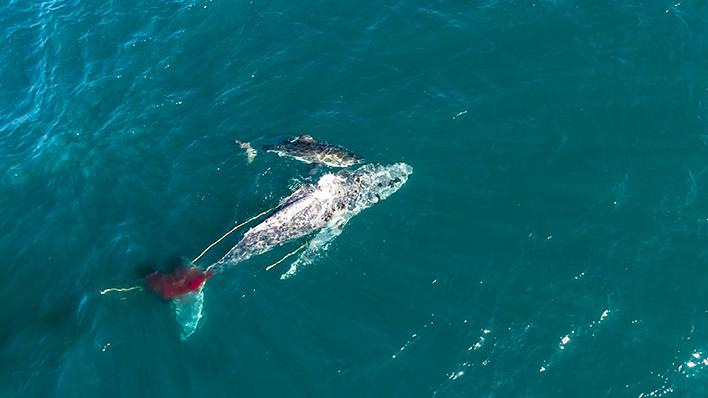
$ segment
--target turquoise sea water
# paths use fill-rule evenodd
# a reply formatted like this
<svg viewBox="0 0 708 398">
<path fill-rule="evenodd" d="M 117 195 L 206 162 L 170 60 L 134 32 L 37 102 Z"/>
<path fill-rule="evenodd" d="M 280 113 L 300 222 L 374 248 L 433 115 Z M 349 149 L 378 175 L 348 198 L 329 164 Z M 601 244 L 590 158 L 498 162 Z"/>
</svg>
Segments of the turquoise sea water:
<svg viewBox="0 0 708 398">
<path fill-rule="evenodd" d="M 708 4 L 700 1 L 352 1 L 4 1 L 0 2 L 0 280 L 0 394 L 4 397 L 568 397 L 704 397 L 708 392 L 708 106 Z M 307 165 L 261 153 L 250 166 L 234 138 L 263 146 L 302 133 L 345 146 L 371 162 L 412 164 L 415 173 L 401 191 L 355 217 L 319 260 L 287 280 L 263 268 L 294 248 L 290 245 L 250 260 L 210 280 L 205 291 L 205 317 L 198 331 L 183 343 L 170 306 L 145 291 L 99 295 L 100 289 L 135 285 L 151 269 L 167 269 L 182 257 L 191 258 L 233 225 L 275 204 L 309 176 Z M 208 254 L 201 265 L 215 261 L 239 239 L 234 236 Z"/>
</svg>

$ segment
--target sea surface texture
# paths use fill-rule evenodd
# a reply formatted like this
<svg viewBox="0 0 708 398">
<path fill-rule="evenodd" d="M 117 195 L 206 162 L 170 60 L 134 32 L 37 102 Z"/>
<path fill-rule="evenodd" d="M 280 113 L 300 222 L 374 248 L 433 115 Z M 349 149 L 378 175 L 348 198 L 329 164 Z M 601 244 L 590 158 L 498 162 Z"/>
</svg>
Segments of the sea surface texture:
<svg viewBox="0 0 708 398">
<path fill-rule="evenodd" d="M 708 397 L 708 2 L 693 0 L 286 1 L 0 0 L 0 397 Z M 300 240 L 232 267 L 207 282 L 200 328 L 183 342 L 171 304 L 145 291 L 99 293 L 104 289 L 140 285 L 151 270 L 166 270 L 195 256 L 235 224 L 273 206 L 299 186 L 327 172 L 261 150 L 251 164 L 235 139 L 250 142 L 256 149 L 302 134 L 342 146 L 374 163 L 406 162 L 415 171 L 401 190 L 353 218 L 331 243 L 288 279 L 280 279 L 297 257 L 292 256 L 268 272 L 264 269 L 307 240 Z M 215 262 L 239 240 L 242 229 L 200 259 L 200 267 Z"/>
</svg>

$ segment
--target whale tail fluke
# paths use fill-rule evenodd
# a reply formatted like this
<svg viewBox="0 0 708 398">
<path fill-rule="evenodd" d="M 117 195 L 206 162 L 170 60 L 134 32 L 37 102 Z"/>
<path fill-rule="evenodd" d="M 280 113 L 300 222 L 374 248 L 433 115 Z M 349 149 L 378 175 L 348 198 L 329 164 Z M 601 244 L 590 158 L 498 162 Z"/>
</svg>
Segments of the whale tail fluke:
<svg viewBox="0 0 708 398">
<path fill-rule="evenodd" d="M 180 328 L 180 337 L 183 341 L 189 338 L 196 330 L 203 315 L 203 306 L 204 298 L 203 285 L 196 290 L 178 297 L 172 300 L 172 305 L 177 322 Z"/>
<path fill-rule="evenodd" d="M 179 266 L 169 273 L 154 272 L 146 277 L 146 282 L 149 289 L 160 295 L 164 300 L 170 300 L 175 312 L 176 319 L 180 327 L 180 337 L 185 340 L 195 332 L 203 313 L 203 288 L 206 281 L 213 276 L 213 272 L 194 266 Z"/>
<path fill-rule="evenodd" d="M 248 164 L 252 163 L 255 158 L 257 154 L 257 150 L 251 146 L 252 145 L 248 142 L 241 141 L 237 139 L 236 138 L 235 143 L 239 145 L 239 147 L 245 151 Z"/>
</svg>

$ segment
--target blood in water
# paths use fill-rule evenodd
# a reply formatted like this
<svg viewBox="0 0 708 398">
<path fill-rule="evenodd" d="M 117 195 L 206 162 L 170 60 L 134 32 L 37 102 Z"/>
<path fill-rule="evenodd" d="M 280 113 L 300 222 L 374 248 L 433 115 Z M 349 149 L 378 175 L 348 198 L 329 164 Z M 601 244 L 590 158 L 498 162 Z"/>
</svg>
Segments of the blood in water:
<svg viewBox="0 0 708 398">
<path fill-rule="evenodd" d="M 189 267 L 181 266 L 176 268 L 173 272 L 167 274 L 155 272 L 145 278 L 150 289 L 160 294 L 165 299 L 170 299 L 182 296 L 191 292 L 197 291 L 202 287 L 206 280 L 213 276 L 212 272 L 205 271 L 198 267 Z"/>
</svg>

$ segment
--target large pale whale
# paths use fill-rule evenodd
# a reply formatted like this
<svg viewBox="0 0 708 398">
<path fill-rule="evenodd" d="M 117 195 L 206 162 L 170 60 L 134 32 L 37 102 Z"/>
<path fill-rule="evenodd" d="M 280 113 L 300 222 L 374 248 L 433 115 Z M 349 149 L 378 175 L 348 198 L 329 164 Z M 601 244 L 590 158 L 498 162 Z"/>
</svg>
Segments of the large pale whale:
<svg viewBox="0 0 708 398">
<path fill-rule="evenodd" d="M 322 230 L 341 228 L 349 219 L 363 210 L 388 197 L 402 187 L 412 173 L 412 167 L 404 163 L 398 163 L 390 165 L 367 164 L 354 170 L 345 169 L 338 172 L 325 174 L 314 184 L 304 184 L 292 194 L 283 200 L 271 215 L 263 221 L 246 232 L 241 240 L 221 259 L 209 268 L 214 272 L 270 250 L 277 246 Z"/>
<path fill-rule="evenodd" d="M 239 242 L 222 258 L 207 268 L 207 277 L 223 271 L 252 257 L 266 252 L 278 246 L 308 236 L 313 237 L 303 255 L 311 257 L 316 250 L 323 247 L 340 234 L 342 228 L 352 217 L 398 191 L 407 181 L 412 172 L 412 167 L 403 162 L 389 165 L 367 164 L 353 170 L 345 169 L 335 173 L 324 174 L 316 183 L 303 185 L 283 200 L 270 216 L 247 231 Z M 186 339 L 195 331 L 202 315 L 203 297 L 203 280 L 199 280 L 199 289 L 172 299 L 177 317 L 182 329 L 182 338 Z M 293 265 L 285 276 L 293 273 Z"/>
</svg>

